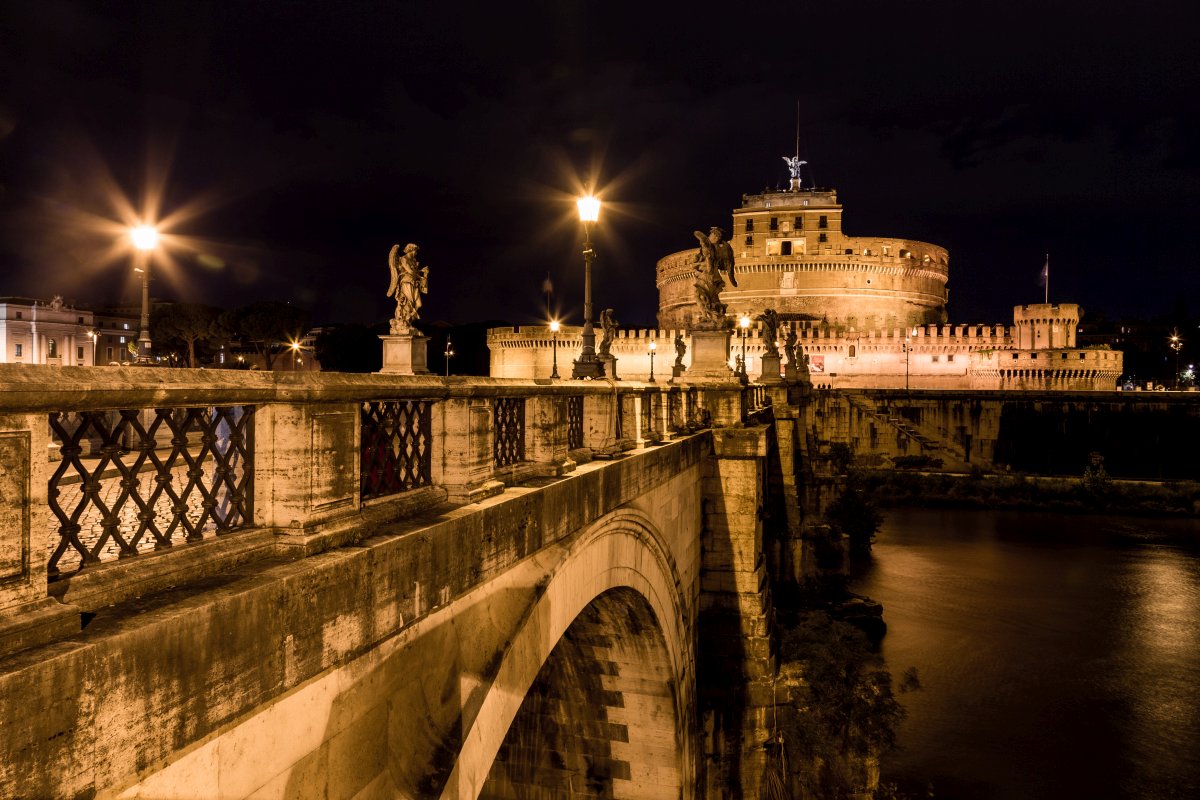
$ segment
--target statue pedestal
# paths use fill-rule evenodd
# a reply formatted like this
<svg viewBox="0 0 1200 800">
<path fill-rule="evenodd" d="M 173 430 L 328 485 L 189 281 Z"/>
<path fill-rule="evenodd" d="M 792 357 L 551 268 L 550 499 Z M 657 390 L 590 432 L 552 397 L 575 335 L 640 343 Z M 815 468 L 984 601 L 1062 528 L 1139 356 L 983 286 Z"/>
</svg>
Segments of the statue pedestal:
<svg viewBox="0 0 1200 800">
<path fill-rule="evenodd" d="M 683 377 L 687 382 L 708 381 L 729 381 L 735 379 L 735 374 L 728 365 L 731 332 L 727 330 L 694 330 L 690 332 L 692 347 L 692 358 L 691 363 L 682 376 L 677 375 L 674 377 Z"/>
<path fill-rule="evenodd" d="M 796 382 L 798 379 L 798 372 L 795 365 L 793 363 L 789 363 L 784 366 L 784 377 L 787 382 L 792 383 Z"/>
<path fill-rule="evenodd" d="M 609 354 L 607 355 L 598 355 L 597 358 L 600 362 L 604 364 L 607 371 L 607 377 L 613 380 L 619 380 L 616 366 L 617 364 L 617 358 Z"/>
<path fill-rule="evenodd" d="M 778 354 L 765 353 L 761 358 L 761 371 L 759 382 L 764 383 L 779 383 L 783 381 L 780 374 L 781 359 Z"/>
<path fill-rule="evenodd" d="M 426 375 L 430 373 L 427 367 L 427 350 L 428 338 L 414 331 L 406 334 L 383 335 L 379 337 L 383 342 L 383 363 L 380 374 L 415 375 Z"/>
<path fill-rule="evenodd" d="M 681 378 L 684 374 L 686 372 L 687 368 L 681 364 L 672 366 L 672 379 Z"/>
</svg>

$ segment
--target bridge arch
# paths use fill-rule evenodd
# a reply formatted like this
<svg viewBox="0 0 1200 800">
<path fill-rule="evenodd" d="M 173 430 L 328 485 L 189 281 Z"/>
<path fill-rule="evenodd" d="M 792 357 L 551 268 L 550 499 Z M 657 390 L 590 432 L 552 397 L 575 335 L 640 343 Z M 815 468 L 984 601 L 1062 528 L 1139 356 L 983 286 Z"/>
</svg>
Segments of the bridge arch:
<svg viewBox="0 0 1200 800">
<path fill-rule="evenodd" d="M 473 800 L 539 768 L 519 737 L 529 735 L 532 718 L 548 711 L 538 698 L 549 698 L 558 714 L 571 714 L 571 703 L 560 703 L 558 694 L 603 686 L 623 704 L 624 693 L 638 694 L 637 702 L 625 704 L 622 722 L 607 730 L 618 740 L 627 735 L 625 752 L 636 755 L 637 763 L 617 772 L 616 778 L 634 778 L 612 796 L 690 797 L 694 794 L 697 758 L 691 718 L 695 688 L 693 604 L 663 538 L 648 516 L 627 507 L 598 520 L 578 537 L 550 575 L 545 588 L 512 637 L 443 790 L 442 800 Z M 601 740 L 601 752 L 576 751 L 555 756 L 588 760 L 614 760 Z M 605 721 L 602 707 L 595 716 L 574 721 L 594 732 Z M 556 739 L 560 747 L 580 738 L 565 732 Z M 578 784 L 567 788 L 578 796 L 588 796 L 587 788 Z M 673 728 L 673 736 L 663 742 L 664 728 Z M 497 757 L 505 746 L 507 758 L 498 765 Z M 595 676 L 606 669 L 612 673 L 599 681 Z M 598 781 L 611 780 L 612 774 L 597 776 Z M 639 784 L 638 777 L 652 777 Z"/>
</svg>

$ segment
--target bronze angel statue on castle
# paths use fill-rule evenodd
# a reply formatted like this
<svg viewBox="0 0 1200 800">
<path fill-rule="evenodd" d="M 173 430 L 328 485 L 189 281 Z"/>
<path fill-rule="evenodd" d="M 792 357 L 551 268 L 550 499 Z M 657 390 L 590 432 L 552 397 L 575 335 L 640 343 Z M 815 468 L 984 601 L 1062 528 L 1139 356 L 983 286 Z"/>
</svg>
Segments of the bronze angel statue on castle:
<svg viewBox="0 0 1200 800">
<path fill-rule="evenodd" d="M 396 298 L 396 310 L 390 324 L 390 333 L 393 335 L 411 333 L 413 321 L 419 318 L 419 312 L 422 302 L 421 295 L 428 293 L 428 267 L 420 266 L 417 259 L 419 248 L 416 244 L 408 243 L 402 251 L 399 244 L 392 246 L 388 259 L 391 276 L 387 296 Z"/>
</svg>

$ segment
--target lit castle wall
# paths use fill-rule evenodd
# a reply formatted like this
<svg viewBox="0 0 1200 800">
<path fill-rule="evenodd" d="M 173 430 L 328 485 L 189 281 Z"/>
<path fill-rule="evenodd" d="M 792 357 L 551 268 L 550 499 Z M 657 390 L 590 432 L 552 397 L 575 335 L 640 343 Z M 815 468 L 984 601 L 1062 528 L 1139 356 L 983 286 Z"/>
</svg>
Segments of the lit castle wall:
<svg viewBox="0 0 1200 800">
<path fill-rule="evenodd" d="M 1014 307 L 1013 325 L 947 325 L 948 252 L 940 246 L 906 239 L 844 236 L 842 232 L 842 209 L 834 191 L 795 189 L 744 196 L 742 207 L 733 212 L 732 244 L 738 286 L 727 285 L 721 296 L 733 323 L 744 314 L 754 318 L 766 308 L 776 309 L 782 320 L 781 338 L 789 328 L 797 332 L 797 355 L 813 384 L 838 388 L 892 388 L 988 390 L 1114 390 L 1123 370 L 1122 353 L 1103 348 L 1076 348 L 1076 334 L 1083 310 L 1076 304 L 1033 304 Z M 648 380 L 654 344 L 654 380 L 671 380 L 676 336 L 682 337 L 688 349 L 682 364 L 690 365 L 690 330 L 696 310 L 693 274 L 699 250 L 690 248 L 658 260 L 659 330 L 621 330 L 611 345 L 619 379 Z M 492 377 L 549 378 L 557 342 L 558 375 L 567 377 L 582 345 L 579 327 L 564 327 L 555 338 L 546 326 L 492 329 L 488 335 Z M 749 375 L 759 377 L 764 346 L 758 322 L 741 339 L 735 326 L 729 362 L 744 353 Z"/>
</svg>

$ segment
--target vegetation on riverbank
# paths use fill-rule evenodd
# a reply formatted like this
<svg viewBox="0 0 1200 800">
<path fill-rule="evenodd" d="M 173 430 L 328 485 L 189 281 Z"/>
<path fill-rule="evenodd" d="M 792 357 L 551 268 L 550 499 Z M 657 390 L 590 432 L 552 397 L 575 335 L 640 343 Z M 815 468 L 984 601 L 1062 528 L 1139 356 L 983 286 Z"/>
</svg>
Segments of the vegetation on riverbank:
<svg viewBox="0 0 1200 800">
<path fill-rule="evenodd" d="M 882 507 L 975 508 L 1153 516 L 1200 516 L 1200 483 L 1190 482 L 1156 483 L 1112 480 L 1104 473 L 1102 464 L 1092 466 L 1079 478 L 1053 478 L 1022 475 L 990 475 L 980 472 L 964 474 L 878 470 L 860 471 L 857 478 L 865 491 Z"/>
<path fill-rule="evenodd" d="M 895 746 L 896 728 L 905 715 L 884 662 L 860 629 L 821 610 L 808 610 L 789 613 L 782 626 L 780 682 L 789 702 L 780 705 L 775 723 L 785 747 L 775 752 L 777 774 L 788 774 L 789 792 L 781 796 L 812 798 L 841 798 L 878 790 L 878 757 Z M 901 681 L 900 692 L 919 687 L 915 670 L 909 670 Z"/>
</svg>

